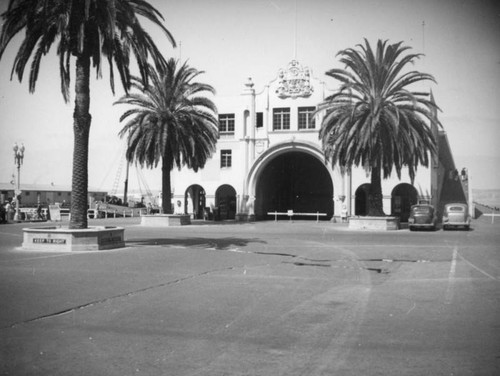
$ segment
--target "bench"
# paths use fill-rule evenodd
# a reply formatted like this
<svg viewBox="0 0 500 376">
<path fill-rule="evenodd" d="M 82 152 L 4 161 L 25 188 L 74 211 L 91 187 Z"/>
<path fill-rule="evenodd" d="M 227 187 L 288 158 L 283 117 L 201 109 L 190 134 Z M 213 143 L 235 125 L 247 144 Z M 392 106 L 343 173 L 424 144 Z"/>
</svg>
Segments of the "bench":
<svg viewBox="0 0 500 376">
<path fill-rule="evenodd" d="M 319 217 L 321 216 L 325 216 L 328 214 L 319 212 L 313 213 L 308 213 L 294 212 L 293 210 L 289 210 L 286 212 L 276 212 L 278 211 L 273 212 L 269 212 L 266 214 L 270 215 L 274 215 L 275 217 L 275 221 L 276 223 L 278 215 L 283 215 L 288 216 L 290 221 L 292 221 L 292 217 L 295 216 L 316 216 L 316 222 L 319 222 Z"/>
<path fill-rule="evenodd" d="M 60 212 L 61 218 L 61 220 L 63 216 L 68 217 L 68 221 L 69 220 L 71 216 L 70 209 L 68 208 L 60 208 Z"/>
</svg>

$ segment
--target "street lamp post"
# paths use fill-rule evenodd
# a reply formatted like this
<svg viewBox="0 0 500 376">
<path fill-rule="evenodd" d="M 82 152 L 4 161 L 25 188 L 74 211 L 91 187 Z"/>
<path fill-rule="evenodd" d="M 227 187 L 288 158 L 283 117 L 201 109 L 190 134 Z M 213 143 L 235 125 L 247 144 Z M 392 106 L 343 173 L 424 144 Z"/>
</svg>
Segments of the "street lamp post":
<svg viewBox="0 0 500 376">
<path fill-rule="evenodd" d="M 23 144 L 19 147 L 16 142 L 13 147 L 14 153 L 15 163 L 17 167 L 17 184 L 15 192 L 16 210 L 14 218 L 14 221 L 18 221 L 20 219 L 19 212 L 19 195 L 21 194 L 20 185 L 20 168 L 23 162 L 25 148 Z"/>
</svg>

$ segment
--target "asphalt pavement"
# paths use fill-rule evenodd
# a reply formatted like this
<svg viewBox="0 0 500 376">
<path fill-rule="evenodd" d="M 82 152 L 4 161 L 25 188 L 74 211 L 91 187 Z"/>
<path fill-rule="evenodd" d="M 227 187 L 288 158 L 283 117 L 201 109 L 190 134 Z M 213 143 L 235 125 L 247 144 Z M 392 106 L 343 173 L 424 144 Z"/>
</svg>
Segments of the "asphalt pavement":
<svg viewBox="0 0 500 376">
<path fill-rule="evenodd" d="M 190 226 L 159 228 L 141 226 L 137 218 L 94 220 L 90 223 L 125 226 L 126 248 L 93 252 L 34 252 L 21 250 L 23 224 L 0 225 L 0 375 L 376 375 L 500 375 L 500 224 L 484 220 L 474 221 L 472 231 L 351 231 L 346 224 L 309 221 L 289 221 L 245 223 L 196 221 Z"/>
</svg>

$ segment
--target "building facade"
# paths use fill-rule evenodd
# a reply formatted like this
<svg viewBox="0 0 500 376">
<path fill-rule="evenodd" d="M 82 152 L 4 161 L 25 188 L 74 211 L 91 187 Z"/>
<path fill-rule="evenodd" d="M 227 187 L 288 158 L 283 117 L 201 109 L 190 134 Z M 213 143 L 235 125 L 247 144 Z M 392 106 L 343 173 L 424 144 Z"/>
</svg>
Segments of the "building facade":
<svg viewBox="0 0 500 376">
<path fill-rule="evenodd" d="M 219 139 L 216 152 L 203 169 L 196 173 L 187 169 L 172 171 L 174 212 L 191 214 L 193 218 L 213 217 L 223 219 L 257 220 L 274 218 L 273 213 L 300 213 L 307 214 L 322 213 L 321 219 L 330 219 L 339 216 L 343 207 L 347 208 L 348 215 L 364 215 L 367 211 L 367 190 L 371 179 L 361 167 L 342 173 L 338 166 L 332 166 L 324 157 L 318 135 L 322 119 L 322 114 L 315 114 L 316 108 L 332 91 L 328 89 L 325 83 L 313 76 L 311 70 L 293 59 L 287 66 L 277 72 L 276 78 L 258 89 L 249 77 L 240 96 L 215 99 L 219 112 Z M 451 153 L 447 153 L 448 165 L 444 166 L 438 154 L 429 168 L 420 167 L 414 182 L 404 170 L 400 180 L 395 176 L 382 182 L 384 210 L 386 214 L 399 216 L 403 222 L 407 219 L 411 205 L 422 201 L 438 205 L 444 176 L 453 164 Z M 430 124 L 438 137 L 447 137 L 435 124 Z"/>
<path fill-rule="evenodd" d="M 69 206 L 71 202 L 71 187 L 49 184 L 51 185 L 33 184 L 21 184 L 20 189 L 21 192 L 19 196 L 20 207 L 35 207 L 39 204 L 45 205 L 58 204 L 62 206 Z M 0 204 L 7 202 L 15 202 L 15 193 L 16 189 L 12 181 L 11 183 L 0 183 Z M 105 202 L 107 194 L 106 191 L 89 188 L 88 195 L 89 205 L 95 201 L 100 201 Z"/>
</svg>

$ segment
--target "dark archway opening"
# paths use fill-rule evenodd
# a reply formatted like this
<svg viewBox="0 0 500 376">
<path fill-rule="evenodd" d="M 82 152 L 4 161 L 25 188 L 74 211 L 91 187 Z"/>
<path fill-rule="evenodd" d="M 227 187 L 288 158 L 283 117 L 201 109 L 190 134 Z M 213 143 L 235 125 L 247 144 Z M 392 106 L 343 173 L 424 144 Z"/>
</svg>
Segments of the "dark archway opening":
<svg viewBox="0 0 500 376">
<path fill-rule="evenodd" d="M 217 212 L 216 215 L 219 220 L 235 219 L 236 209 L 236 190 L 230 185 L 225 184 L 219 187 L 216 192 L 215 203 L 216 208 Z"/>
<path fill-rule="evenodd" d="M 258 178 L 256 190 L 256 204 L 255 209 L 256 219 L 270 219 L 275 217 L 267 215 L 268 212 L 286 212 L 291 209 L 296 213 L 327 213 L 326 217 L 320 217 L 320 219 L 330 219 L 333 214 L 333 184 L 329 173 L 325 165 L 313 156 L 303 152 L 292 151 L 278 156 L 266 165 Z M 294 216 L 294 219 L 316 219 L 316 216 Z"/>
<path fill-rule="evenodd" d="M 366 216 L 368 212 L 368 195 L 370 186 L 369 182 L 358 187 L 355 193 L 355 215 L 364 216 Z"/>
<path fill-rule="evenodd" d="M 411 185 L 407 183 L 401 183 L 394 188 L 392 192 L 391 201 L 391 215 L 400 217 L 400 222 L 407 222 L 410 214 L 410 210 L 412 205 L 417 204 L 418 198 L 418 193 L 415 188 Z"/>
<path fill-rule="evenodd" d="M 196 184 L 188 187 L 185 193 L 185 213 L 192 215 L 193 219 L 203 219 L 204 209 L 205 209 L 206 195 L 204 190 L 202 186 Z"/>
</svg>

